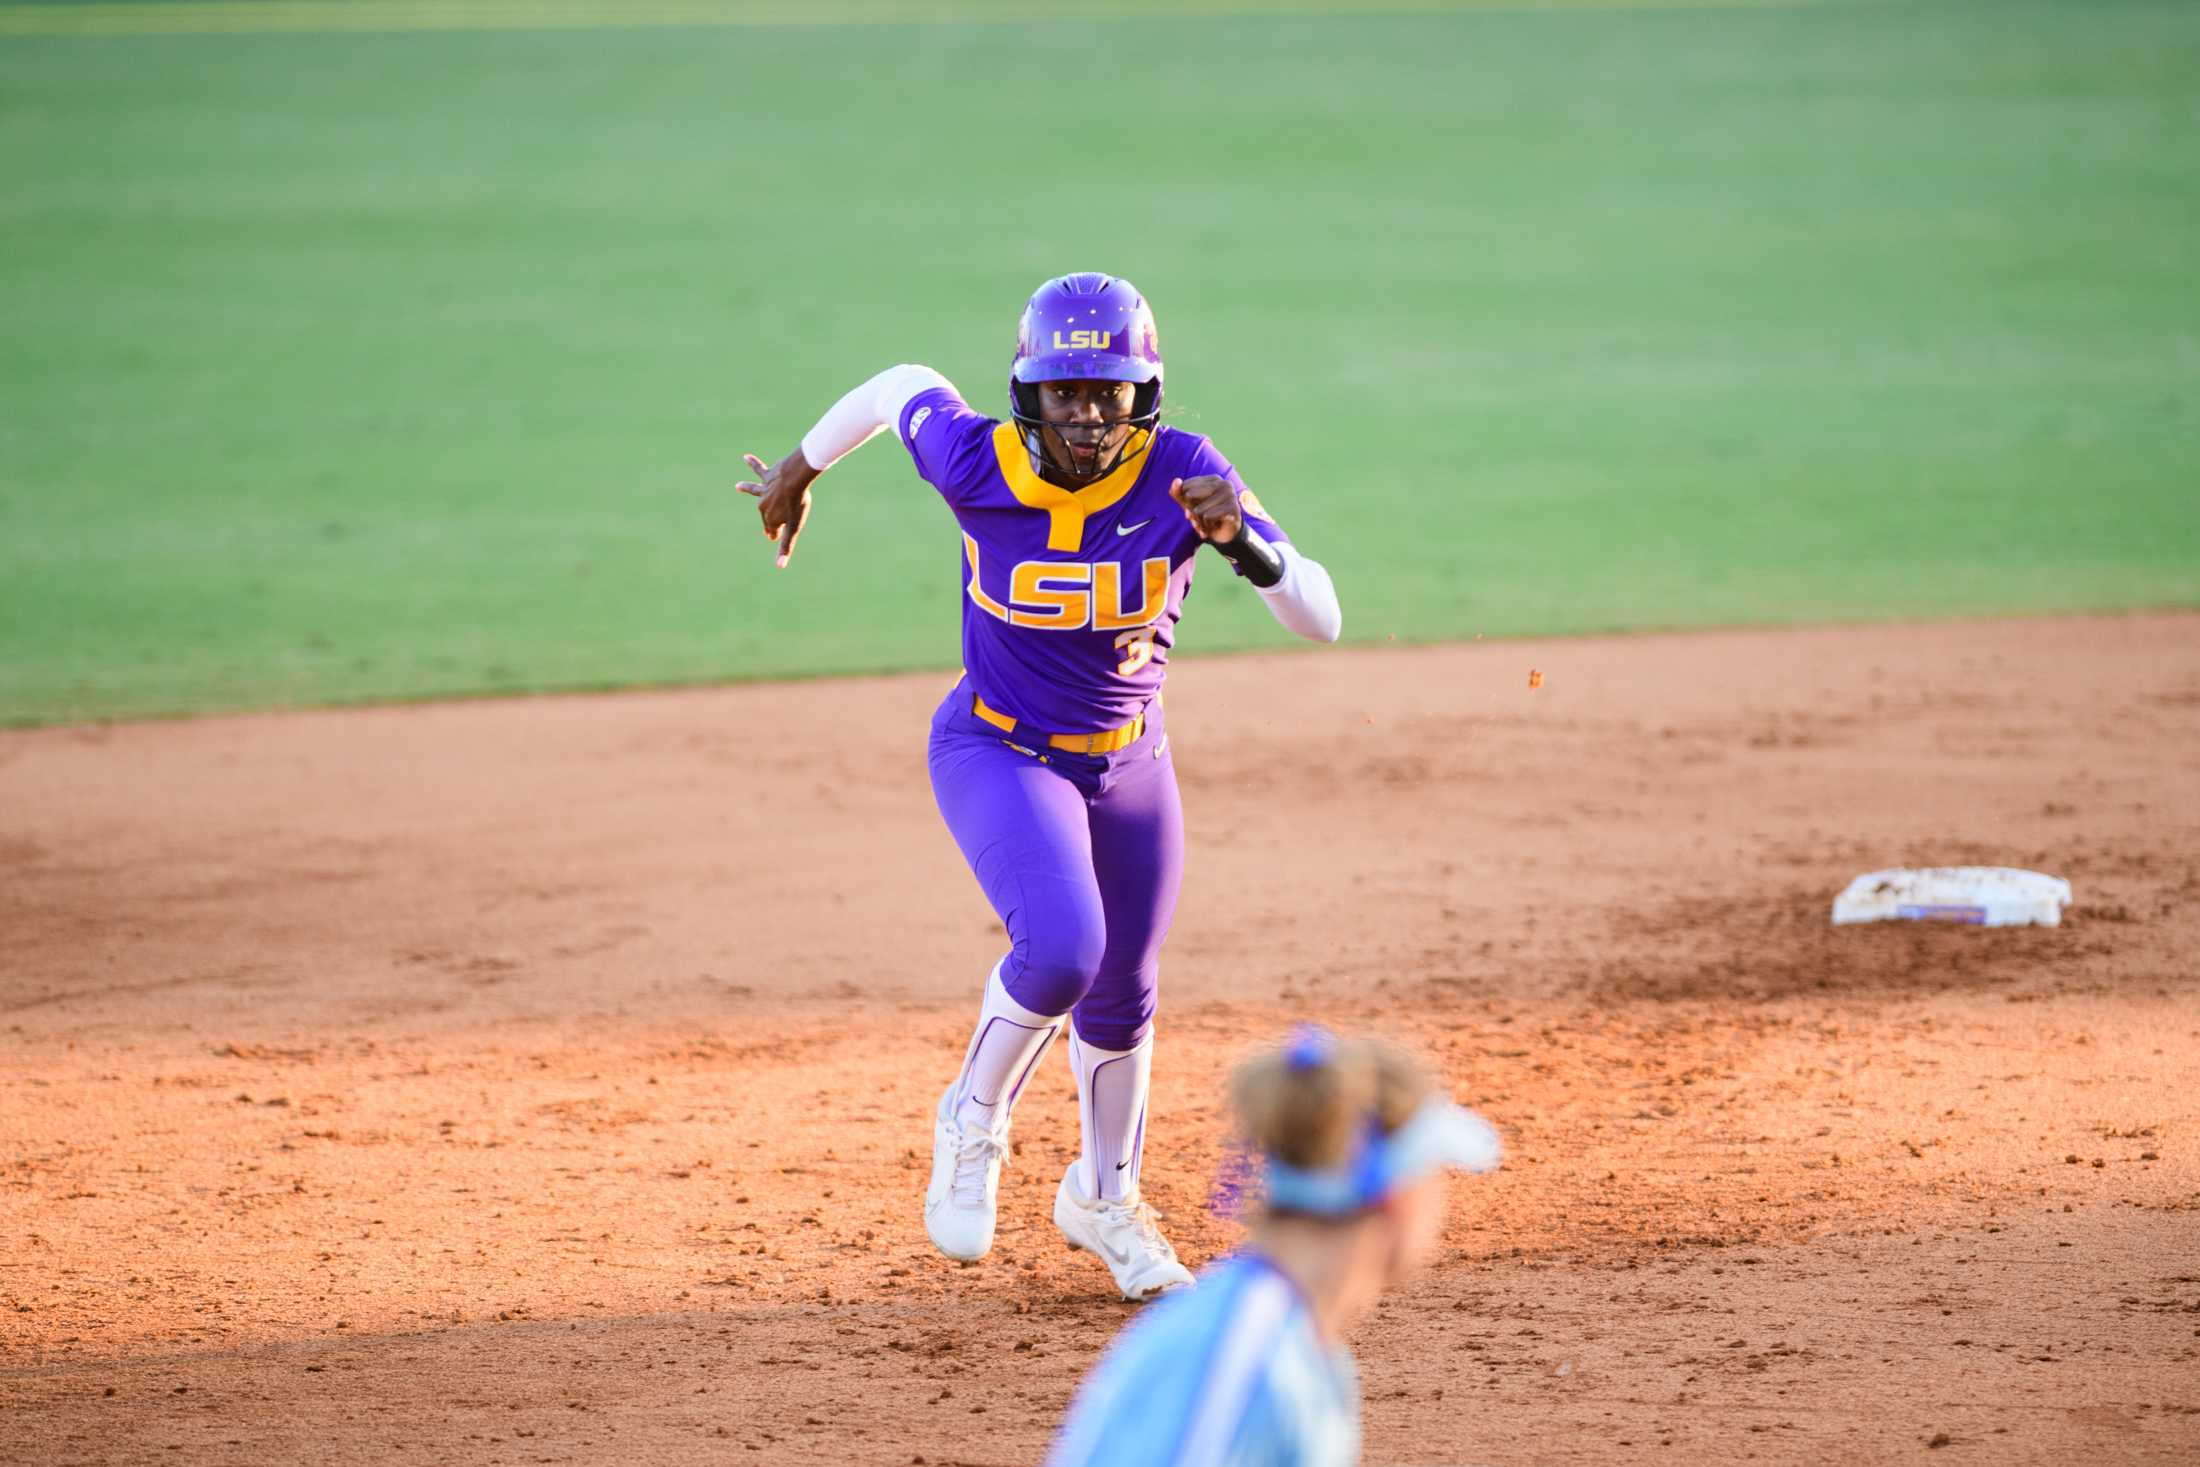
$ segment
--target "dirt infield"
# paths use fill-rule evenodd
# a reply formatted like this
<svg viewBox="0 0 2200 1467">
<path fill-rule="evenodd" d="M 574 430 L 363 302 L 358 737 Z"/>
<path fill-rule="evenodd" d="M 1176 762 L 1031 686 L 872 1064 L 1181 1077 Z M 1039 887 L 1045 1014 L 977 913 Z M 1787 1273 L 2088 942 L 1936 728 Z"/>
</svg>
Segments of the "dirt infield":
<svg viewBox="0 0 2200 1467">
<path fill-rule="evenodd" d="M 951 1070 L 999 933 L 930 807 L 921 744 L 938 677 L 0 733 L 0 1179 L 0 1461 L 12 1463 L 1032 1462 L 1084 1367 L 1126 1317 L 1098 1266 L 1063 1249 L 1045 1210 L 1077 1129 L 1059 1059 L 1020 1116 L 996 1259 L 961 1269 L 930 1253 L 919 1220 L 931 1102 Z M 1205 1204 L 1219 1155 L 1218 1075 L 1240 1050 L 1303 1015 L 1407 1038 L 1507 1133 L 1508 1169 L 1455 1190 L 1449 1259 L 1361 1335 L 1370 1462 L 2185 1461 L 2200 1453 L 2200 616 L 2137 616 L 1332 653 L 1185 663 L 1170 686 L 1192 861 L 1165 975 L 1148 1187 L 1195 1266 L 1233 1241 Z M 2070 877 L 2079 905 L 2060 930 L 1830 929 L 1830 895 L 1863 868 L 1944 860 L 2032 864 Z"/>
</svg>

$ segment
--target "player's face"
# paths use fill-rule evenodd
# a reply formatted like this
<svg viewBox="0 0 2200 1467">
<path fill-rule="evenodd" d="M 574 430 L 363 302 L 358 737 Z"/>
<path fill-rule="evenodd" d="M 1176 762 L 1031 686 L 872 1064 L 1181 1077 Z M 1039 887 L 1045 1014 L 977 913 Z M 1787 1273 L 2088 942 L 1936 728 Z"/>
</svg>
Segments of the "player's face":
<svg viewBox="0 0 2200 1467">
<path fill-rule="evenodd" d="M 1135 389 L 1132 383 L 1091 380 L 1046 381 L 1038 387 L 1045 449 L 1054 467 L 1072 481 L 1082 482 L 1098 478 L 1115 463 L 1133 431 L 1128 421 L 1133 409 Z"/>
<path fill-rule="evenodd" d="M 1394 1285 L 1416 1274 L 1434 1255 L 1440 1242 L 1445 1212 L 1445 1175 L 1439 1172 L 1423 1178 L 1393 1196 L 1384 1206 L 1395 1231 L 1386 1285 Z"/>
</svg>

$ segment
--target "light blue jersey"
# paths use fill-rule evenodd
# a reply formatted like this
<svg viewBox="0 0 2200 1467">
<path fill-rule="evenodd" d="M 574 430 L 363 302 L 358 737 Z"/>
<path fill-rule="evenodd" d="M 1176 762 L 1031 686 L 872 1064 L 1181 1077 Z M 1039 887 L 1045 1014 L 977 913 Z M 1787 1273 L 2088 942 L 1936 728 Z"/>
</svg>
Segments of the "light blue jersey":
<svg viewBox="0 0 2200 1467">
<path fill-rule="evenodd" d="M 1359 1455 L 1359 1404 L 1356 1374 L 1348 1351 L 1323 1347 L 1302 1294 L 1271 1262 L 1251 1253 L 1229 1257 L 1206 1270 L 1192 1289 L 1170 1294 L 1147 1308 L 1107 1351 L 1075 1399 L 1046 1467 L 1133 1463 L 1162 1467 L 1350 1467 Z"/>
</svg>

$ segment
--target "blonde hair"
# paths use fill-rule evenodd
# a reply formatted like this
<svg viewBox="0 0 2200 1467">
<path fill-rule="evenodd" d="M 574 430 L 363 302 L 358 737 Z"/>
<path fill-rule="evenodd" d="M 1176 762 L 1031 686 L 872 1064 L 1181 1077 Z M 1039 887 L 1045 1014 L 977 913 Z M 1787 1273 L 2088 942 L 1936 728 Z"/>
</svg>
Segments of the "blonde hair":
<svg viewBox="0 0 2200 1467">
<path fill-rule="evenodd" d="M 1433 1090 L 1424 1066 L 1404 1052 L 1378 1040 L 1339 1040 L 1309 1051 L 1302 1046 L 1265 1052 L 1242 1062 L 1231 1076 L 1230 1093 L 1244 1140 L 1263 1153 L 1291 1167 L 1318 1170 L 1342 1165 L 1350 1156 L 1357 1136 L 1371 1118 L 1386 1135 L 1400 1128 Z"/>
</svg>

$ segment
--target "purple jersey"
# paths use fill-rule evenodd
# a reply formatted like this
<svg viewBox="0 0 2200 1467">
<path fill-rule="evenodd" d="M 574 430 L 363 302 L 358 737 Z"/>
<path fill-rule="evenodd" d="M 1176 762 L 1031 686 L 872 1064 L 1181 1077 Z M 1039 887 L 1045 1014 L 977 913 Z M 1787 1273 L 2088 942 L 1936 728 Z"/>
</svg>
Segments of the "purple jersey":
<svg viewBox="0 0 2200 1467">
<path fill-rule="evenodd" d="M 1168 491 L 1173 480 L 1214 474 L 1233 485 L 1247 524 L 1272 544 L 1288 539 L 1208 438 L 1162 426 L 1143 447 L 1135 437 L 1123 463 L 1104 479 L 1073 492 L 1040 479 L 1017 427 L 979 414 L 951 390 L 933 388 L 908 401 L 896 426 L 919 472 L 946 499 L 962 530 L 962 648 L 965 669 L 978 696 L 993 708 L 1046 733 L 1088 733 L 1120 727 L 1135 718 L 1158 693 L 1201 541 Z"/>
</svg>

